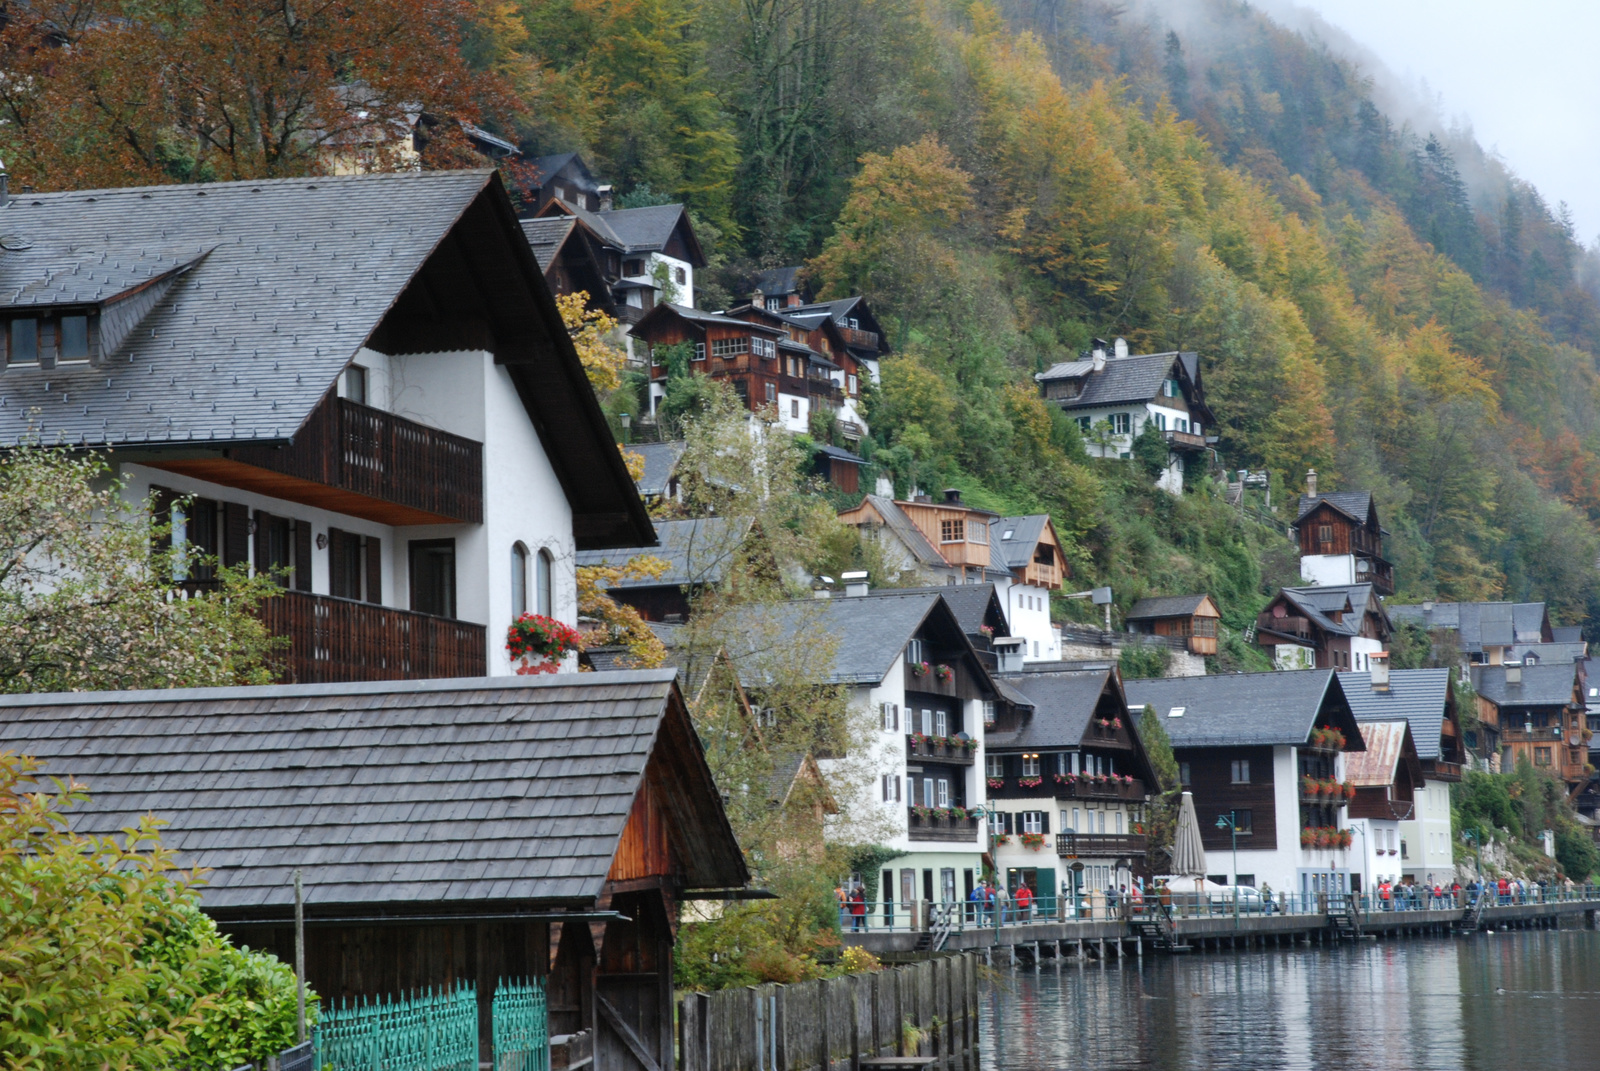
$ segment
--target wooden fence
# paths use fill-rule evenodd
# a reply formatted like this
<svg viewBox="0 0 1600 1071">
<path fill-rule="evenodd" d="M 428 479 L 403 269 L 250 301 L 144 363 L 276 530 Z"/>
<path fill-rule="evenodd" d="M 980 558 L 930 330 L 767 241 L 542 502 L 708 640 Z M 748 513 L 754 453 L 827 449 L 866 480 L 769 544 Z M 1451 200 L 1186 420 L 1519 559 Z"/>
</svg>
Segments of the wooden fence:
<svg viewBox="0 0 1600 1071">
<path fill-rule="evenodd" d="M 937 1071 L 977 1071 L 978 1001 L 977 957 L 969 952 L 871 973 L 789 985 L 770 985 L 689 995 L 681 1001 L 678 1071 L 852 1071 L 859 1056 L 933 1055 Z"/>
</svg>

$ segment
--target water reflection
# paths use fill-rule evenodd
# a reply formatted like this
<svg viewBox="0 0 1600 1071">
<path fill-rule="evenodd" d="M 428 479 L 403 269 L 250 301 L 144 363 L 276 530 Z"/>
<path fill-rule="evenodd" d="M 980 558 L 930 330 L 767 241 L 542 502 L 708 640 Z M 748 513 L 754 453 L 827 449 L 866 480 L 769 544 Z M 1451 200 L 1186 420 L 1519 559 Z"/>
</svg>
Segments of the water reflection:
<svg viewBox="0 0 1600 1071">
<path fill-rule="evenodd" d="M 1156 957 L 1055 970 L 1002 972 L 1007 988 L 993 990 L 982 1011 L 982 1067 L 989 1071 L 1028 1071 L 1058 1068 L 1123 1069 L 1327 1069 L 1331 1071 L 1499 1071 L 1530 1066 L 1551 1069 L 1600 1068 L 1600 932 L 1570 931 L 1485 935 L 1470 939 L 1419 939 L 1327 948 Z"/>
</svg>

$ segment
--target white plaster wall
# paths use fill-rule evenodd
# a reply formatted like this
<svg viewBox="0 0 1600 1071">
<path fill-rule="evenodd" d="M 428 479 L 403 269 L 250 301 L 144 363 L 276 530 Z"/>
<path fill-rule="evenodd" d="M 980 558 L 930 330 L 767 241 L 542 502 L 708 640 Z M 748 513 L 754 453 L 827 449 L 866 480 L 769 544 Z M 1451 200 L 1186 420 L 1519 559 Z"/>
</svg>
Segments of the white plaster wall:
<svg viewBox="0 0 1600 1071">
<path fill-rule="evenodd" d="M 791 433 L 805 433 L 809 431 L 810 404 L 809 397 L 779 391 L 777 404 L 779 417 L 783 427 Z"/>
<path fill-rule="evenodd" d="M 1371 668 L 1370 655 L 1381 653 L 1384 649 L 1384 645 L 1377 639 L 1359 636 L 1350 637 L 1351 663 L 1351 670 L 1358 672 L 1370 672 Z"/>
<path fill-rule="evenodd" d="M 1049 590 L 1041 587 L 1013 582 L 1001 596 L 1005 603 L 1011 635 L 1023 637 L 1027 642 L 1023 662 L 1044 661 L 1055 661 L 1061 658 L 1059 637 L 1051 625 L 1049 614 Z"/>
<path fill-rule="evenodd" d="M 1350 827 L 1354 832 L 1351 849 L 1345 853 L 1350 857 L 1349 864 L 1352 873 L 1361 875 L 1364 895 L 1374 896 L 1377 885 L 1384 880 L 1397 881 L 1401 876 L 1401 857 L 1387 855 L 1387 848 L 1391 840 L 1398 846 L 1402 823 L 1386 820 L 1359 818 L 1350 820 Z"/>
<path fill-rule="evenodd" d="M 1407 846 L 1407 854 L 1403 861 L 1405 874 L 1412 875 L 1419 881 L 1447 883 L 1454 879 L 1453 830 L 1450 816 L 1448 782 L 1428 781 L 1417 793 L 1414 819 L 1400 823 L 1400 833 Z"/>
<path fill-rule="evenodd" d="M 674 283 L 677 292 L 673 303 L 691 308 L 695 307 L 694 294 L 694 268 L 689 262 L 659 253 L 651 253 L 647 260 L 647 281 L 653 281 L 653 270 L 658 263 L 668 265 L 670 280 L 677 274 L 673 269 L 682 269 L 685 276 L 685 283 Z"/>
<path fill-rule="evenodd" d="M 1241 837 L 1238 858 L 1238 873 L 1254 875 L 1256 888 L 1268 883 L 1275 893 L 1299 894 L 1301 890 L 1301 875 L 1308 871 L 1350 872 L 1353 850 L 1321 849 L 1304 849 L 1300 847 L 1297 749 L 1282 745 L 1274 747 L 1273 768 L 1277 842 L 1276 849 L 1246 849 L 1247 837 Z M 1226 850 L 1206 853 L 1208 874 L 1234 874 L 1231 852 Z M 1336 770 L 1342 778 L 1342 757 Z"/>
<path fill-rule="evenodd" d="M 1346 555 L 1302 555 L 1300 562 L 1302 576 L 1310 585 L 1327 586 L 1353 584 L 1358 582 L 1355 573 L 1355 556 Z"/>
<path fill-rule="evenodd" d="M 1315 653 L 1313 648 L 1294 644 L 1279 644 L 1274 646 L 1274 664 L 1277 669 L 1289 671 L 1315 669 Z"/>
</svg>

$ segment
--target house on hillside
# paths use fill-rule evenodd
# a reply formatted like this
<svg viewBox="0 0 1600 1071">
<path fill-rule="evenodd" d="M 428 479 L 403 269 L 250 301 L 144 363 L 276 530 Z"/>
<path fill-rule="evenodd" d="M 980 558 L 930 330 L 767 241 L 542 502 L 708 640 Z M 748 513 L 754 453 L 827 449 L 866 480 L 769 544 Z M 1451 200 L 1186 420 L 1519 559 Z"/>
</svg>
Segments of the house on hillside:
<svg viewBox="0 0 1600 1071">
<path fill-rule="evenodd" d="M 1318 493 L 1317 472 L 1310 470 L 1306 476 L 1306 492 L 1300 499 L 1296 521 L 1292 530 L 1300 546 L 1301 576 L 1312 584 L 1323 586 L 1371 584 L 1379 596 L 1391 596 L 1395 590 L 1392 565 L 1383 556 L 1383 531 L 1372 494 L 1364 491 Z"/>
<path fill-rule="evenodd" d="M 759 291 L 750 303 L 728 310 L 727 316 L 780 328 L 784 336 L 778 343 L 779 384 L 778 417 L 786 429 L 797 433 L 811 430 L 814 412 L 823 412 L 845 441 L 857 443 L 869 430 L 860 410 L 861 394 L 867 371 L 862 359 L 846 339 L 847 330 L 830 318 L 813 316 L 804 319 L 768 309 L 759 299 Z"/>
<path fill-rule="evenodd" d="M 574 215 L 605 243 L 604 264 L 618 264 L 617 278 L 607 280 L 617 298 L 617 319 L 634 324 L 658 303 L 694 306 L 694 272 L 707 264 L 684 204 L 670 204 L 628 209 L 590 209 L 555 198 L 540 208 L 535 218 L 546 219 Z"/>
<path fill-rule="evenodd" d="M 1497 665 L 1507 661 L 1524 661 L 1523 655 L 1531 653 L 1538 662 L 1573 661 L 1582 642 L 1581 628 L 1574 637 L 1569 630 L 1553 629 L 1545 603 L 1478 602 L 1470 603 L 1428 601 L 1417 604 L 1388 604 L 1386 608 L 1393 622 L 1409 621 L 1418 624 L 1433 637 L 1435 657 L 1460 659 L 1460 663 Z"/>
<path fill-rule="evenodd" d="M 1011 635 L 1004 604 L 995 585 L 991 584 L 943 586 L 892 589 L 901 593 L 939 594 L 954 614 L 964 633 L 991 670 L 1005 669 L 996 659 L 995 653 Z"/>
<path fill-rule="evenodd" d="M 229 564 L 284 571 L 285 592 L 263 608 L 269 629 L 290 639 L 286 661 L 293 680 L 330 681 L 509 674 L 504 629 L 526 609 L 576 623 L 575 552 L 654 543 L 654 532 L 498 176 L 492 171 L 430 172 L 35 194 L 3 203 L 0 220 L 15 240 L 0 262 L 0 305 L 6 374 L 0 393 L 0 446 L 39 437 L 111 454 L 131 504 L 155 494 L 179 541 Z M 193 592 L 215 585 L 208 565 L 182 581 Z"/>
<path fill-rule="evenodd" d="M 1538 771 L 1565 781 L 1575 793 L 1591 779 L 1587 717 L 1587 660 L 1570 663 L 1554 663 L 1525 666 L 1515 663 L 1473 666 L 1470 674 L 1477 696 L 1480 735 L 1476 741 L 1477 754 L 1490 760 L 1490 768 L 1511 773 L 1524 758 Z"/>
<path fill-rule="evenodd" d="M 681 440 L 654 443 L 627 444 L 626 452 L 641 458 L 643 472 L 635 482 L 642 499 L 649 505 L 670 501 L 681 502 L 682 498 L 679 465 L 687 444 Z"/>
<path fill-rule="evenodd" d="M 782 310 L 785 315 L 803 324 L 816 328 L 828 320 L 834 325 L 850 353 L 863 367 L 875 386 L 880 381 L 880 361 L 891 352 L 885 332 L 865 299 L 860 295 L 828 301 L 799 305 L 785 304 Z"/>
<path fill-rule="evenodd" d="M 586 567 L 605 566 L 620 568 L 636 557 L 653 557 L 667 566 L 659 576 L 622 580 L 605 588 L 611 598 L 636 608 L 646 621 L 680 623 L 688 619 L 695 598 L 705 589 L 718 586 L 764 551 L 759 529 L 750 518 L 707 517 L 656 522 L 657 545 L 579 552 L 576 565 Z M 768 557 L 758 564 L 775 575 L 776 565 Z"/>
<path fill-rule="evenodd" d="M 846 756 L 817 755 L 822 771 L 832 777 L 871 769 L 874 783 L 850 786 L 865 814 L 848 807 L 842 817 L 872 829 L 877 843 L 906 853 L 885 870 L 882 896 L 886 903 L 872 908 L 894 914 L 894 904 L 920 900 L 949 903 L 965 900 L 981 876 L 985 846 L 973 811 L 987 799 L 982 779 L 984 731 L 1001 691 L 967 638 L 958 619 L 937 592 L 872 591 L 763 606 L 730 623 L 725 642 L 753 701 L 760 706 L 766 673 L 763 662 L 794 645 L 825 637 L 826 661 L 811 668 L 820 684 L 843 686 L 851 708 L 871 718 L 877 730 L 865 754 Z"/>
<path fill-rule="evenodd" d="M 1382 881 L 1398 884 L 1407 876 L 1420 881 L 1415 872 L 1407 874 L 1404 870 L 1408 854 L 1422 846 L 1407 843 L 1401 826 L 1415 826 L 1417 815 L 1416 797 L 1424 781 L 1409 723 L 1404 719 L 1391 721 L 1366 721 L 1359 723 L 1366 750 L 1346 756 L 1346 783 L 1353 795 L 1347 806 L 1350 826 L 1355 836 L 1352 846 L 1352 887 L 1360 879 L 1360 890 L 1370 895 Z M 1443 876 L 1447 887 L 1454 871 Z"/>
<path fill-rule="evenodd" d="M 772 311 L 777 312 L 798 308 L 807 304 L 809 299 L 808 291 L 802 281 L 804 269 L 800 266 L 788 266 L 763 270 L 756 273 L 753 284 L 755 290 L 760 296 L 759 304 Z"/>
<path fill-rule="evenodd" d="M 1144 826 L 1147 794 L 1156 790 L 1157 780 L 1137 734 L 1118 673 L 1110 669 L 1059 672 L 1023 672 L 1002 675 L 999 679 L 1022 698 L 997 704 L 996 721 L 985 734 L 985 776 L 990 806 L 990 832 L 996 869 L 1013 895 L 1023 883 L 1041 896 L 1066 895 L 1071 915 L 1086 896 L 1130 884 L 1134 873 L 1148 877 L 1152 868 Z"/>
<path fill-rule="evenodd" d="M 958 490 L 947 489 L 938 503 L 926 496 L 904 501 L 867 494 L 859 506 L 839 513 L 840 521 L 858 528 L 878 543 L 899 578 L 915 577 L 931 584 L 994 584 L 1006 609 L 1010 635 L 1025 639 L 1027 660 L 1052 661 L 1059 657 L 1060 641 L 1050 618 L 1050 592 L 1060 590 L 1069 566 L 1048 514 L 1006 518 L 965 505 Z"/>
<path fill-rule="evenodd" d="M 1452 671 L 1446 668 L 1390 670 L 1387 657 L 1373 656 L 1369 673 L 1341 673 L 1340 683 L 1358 723 L 1404 721 L 1410 726 L 1411 745 L 1418 758 L 1422 780 L 1415 786 L 1413 815 L 1399 820 L 1399 873 L 1420 883 L 1451 882 L 1454 869 L 1454 832 L 1451 815 L 1450 786 L 1460 781 L 1470 752 L 1460 722 L 1451 681 Z"/>
<path fill-rule="evenodd" d="M 779 362 L 778 344 L 788 337 L 781 326 L 744 320 L 674 304 L 658 304 L 639 317 L 632 330 L 632 339 L 642 350 L 634 350 L 649 364 L 652 419 L 672 374 L 679 374 L 663 349 L 683 347 L 683 371 L 708 376 L 728 383 L 751 414 L 770 414 L 783 421 L 779 408 L 781 387 L 787 385 L 792 391 L 815 389 L 831 396 L 834 388 L 829 380 L 790 377 L 786 385 L 784 365 Z"/>
<path fill-rule="evenodd" d="M 1125 619 L 1129 632 L 1181 639 L 1190 653 L 1205 656 L 1216 655 L 1220 611 L 1208 594 L 1146 597 L 1133 605 Z"/>
<path fill-rule="evenodd" d="M 1207 405 L 1197 354 L 1184 351 L 1131 356 L 1125 341 L 1119 338 L 1112 347 L 1097 338 L 1091 351 L 1076 361 L 1059 363 L 1035 376 L 1043 398 L 1057 405 L 1079 424 L 1091 456 L 1131 458 L 1134 440 L 1150 425 L 1167 441 L 1168 461 L 1156 484 L 1174 494 L 1181 494 L 1185 465 L 1205 466 L 1209 442 L 1214 440 L 1217 421 Z"/>
<path fill-rule="evenodd" d="M 1138 718 L 1148 705 L 1170 736 L 1184 788 L 1192 792 L 1211 879 L 1223 883 L 1232 880 L 1233 825 L 1237 829 L 1238 882 L 1306 897 L 1350 891 L 1353 859 L 1343 797 L 1323 790 L 1345 779 L 1346 754 L 1366 748 L 1337 675 L 1328 669 L 1183 678 L 1129 680 L 1125 684 L 1130 711 Z M 1318 786 L 1316 794 L 1306 790 L 1308 780 Z"/>
<path fill-rule="evenodd" d="M 1326 668 L 1367 671 L 1371 657 L 1384 651 L 1394 630 L 1373 584 L 1352 584 L 1311 587 L 1285 588 L 1258 615 L 1255 628 L 1255 642 L 1271 651 L 1279 669 Z"/>
<path fill-rule="evenodd" d="M 545 218 L 520 220 L 520 225 L 551 291 L 559 296 L 582 292 L 587 295 L 586 308 L 612 315 L 616 302 L 609 280 L 616 277 L 615 256 L 606 249 L 605 243 L 582 221 L 572 216 L 555 216 Z"/>
<path fill-rule="evenodd" d="M 155 812 L 165 821 L 161 839 L 183 868 L 209 867 L 199 906 L 235 941 L 295 962 L 295 874 L 303 874 L 306 979 L 324 1001 L 367 1001 L 467 983 L 475 985 L 482 1052 L 493 1052 L 491 1001 L 500 982 L 533 978 L 544 986 L 555 1067 L 579 1066 L 590 1048 L 597 1068 L 672 1066 L 674 1047 L 674 945 L 680 904 L 743 897 L 749 874 L 671 670 L 475 680 L 10 696 L 0 699 L 0 750 L 35 754 L 47 773 L 86 784 L 91 799 L 71 809 L 71 827 L 82 834 L 116 836 L 135 814 Z"/>
<path fill-rule="evenodd" d="M 553 200 L 566 203 L 589 212 L 605 212 L 613 209 L 613 188 L 593 175 L 580 155 L 576 151 L 544 156 L 531 161 L 533 196 L 530 203 L 524 207 L 524 215 L 536 216 Z"/>
</svg>

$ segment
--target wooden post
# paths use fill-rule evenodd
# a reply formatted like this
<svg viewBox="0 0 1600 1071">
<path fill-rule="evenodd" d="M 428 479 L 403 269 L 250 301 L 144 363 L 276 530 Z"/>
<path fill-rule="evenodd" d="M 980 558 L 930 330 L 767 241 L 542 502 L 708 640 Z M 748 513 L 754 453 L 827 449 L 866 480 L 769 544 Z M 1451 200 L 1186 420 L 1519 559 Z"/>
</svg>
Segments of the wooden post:
<svg viewBox="0 0 1600 1071">
<path fill-rule="evenodd" d="M 295 906 L 294 914 L 295 936 L 295 955 L 297 1044 L 303 1044 L 307 1037 L 305 963 L 305 944 L 302 873 L 301 869 L 297 868 L 294 872 Z"/>
</svg>

